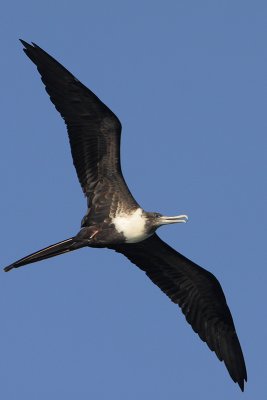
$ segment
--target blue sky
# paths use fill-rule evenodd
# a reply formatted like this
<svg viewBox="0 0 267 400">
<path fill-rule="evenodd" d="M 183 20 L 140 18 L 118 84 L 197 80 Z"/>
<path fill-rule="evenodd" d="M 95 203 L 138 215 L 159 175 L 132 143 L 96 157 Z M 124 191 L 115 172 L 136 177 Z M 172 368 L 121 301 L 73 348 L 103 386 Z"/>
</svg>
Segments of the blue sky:
<svg viewBox="0 0 267 400">
<path fill-rule="evenodd" d="M 190 220 L 188 224 L 161 228 L 159 235 L 182 253 L 216 275 L 223 287 L 231 309 L 247 363 L 249 381 L 243 394 L 231 380 L 225 368 L 192 331 L 178 308 L 133 265 L 121 256 L 107 250 L 86 249 L 0 275 L 0 302 L 1 336 L 0 345 L 0 396 L 6 400 L 57 399 L 161 399 L 170 398 L 241 399 L 262 398 L 266 393 L 266 286 L 267 282 L 266 259 L 266 144 L 266 58 L 267 8 L 265 1 L 118 1 L 34 2 L 6 2 L 1 11 L 1 137 L 0 160 L 1 182 L 1 262 L 3 266 L 25 255 L 76 233 L 87 206 L 74 171 L 64 124 L 49 100 L 34 66 L 23 53 L 18 38 L 35 42 L 54 56 L 91 89 L 117 114 L 123 124 L 122 159 L 124 174 L 134 195 L 146 210 L 157 211 L 167 214 L 188 213 Z"/>
</svg>

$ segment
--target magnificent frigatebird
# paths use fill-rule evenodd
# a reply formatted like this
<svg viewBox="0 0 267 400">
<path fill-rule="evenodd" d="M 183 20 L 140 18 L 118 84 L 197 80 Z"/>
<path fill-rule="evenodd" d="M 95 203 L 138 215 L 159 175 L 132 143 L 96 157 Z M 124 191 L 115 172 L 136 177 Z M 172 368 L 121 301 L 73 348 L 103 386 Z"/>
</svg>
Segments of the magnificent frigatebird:
<svg viewBox="0 0 267 400">
<path fill-rule="evenodd" d="M 4 268 L 5 271 L 85 247 L 109 248 L 123 254 L 143 271 L 174 303 L 179 305 L 192 328 L 226 366 L 232 379 L 244 390 L 244 383 L 247 379 L 245 363 L 233 320 L 220 284 L 214 275 L 194 263 L 176 251 L 160 239 L 155 232 L 162 225 L 188 221 L 186 215 L 167 217 L 155 212 L 146 212 L 136 202 L 128 188 L 122 174 L 120 162 L 120 146 L 121 124 L 115 114 L 65 68 L 36 44 L 31 45 L 21 39 L 26 54 L 36 65 L 50 99 L 65 121 L 68 133 L 74 165 L 82 188 L 88 202 L 88 210 L 82 221 L 81 228 L 77 235 L 40 250 L 21 259 Z"/>
</svg>

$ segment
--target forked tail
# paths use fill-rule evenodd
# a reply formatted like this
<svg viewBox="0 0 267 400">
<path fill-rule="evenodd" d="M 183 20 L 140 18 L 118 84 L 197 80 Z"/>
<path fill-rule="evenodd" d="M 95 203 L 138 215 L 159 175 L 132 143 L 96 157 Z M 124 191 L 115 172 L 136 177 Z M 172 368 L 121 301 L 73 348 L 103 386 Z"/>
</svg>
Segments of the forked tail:
<svg viewBox="0 0 267 400">
<path fill-rule="evenodd" d="M 87 245 L 83 242 L 78 240 L 74 237 L 67 239 L 47 247 L 29 255 L 16 261 L 3 269 L 7 272 L 14 268 L 17 268 L 22 266 L 28 264 L 43 260 L 52 257 L 78 249 Z"/>
</svg>

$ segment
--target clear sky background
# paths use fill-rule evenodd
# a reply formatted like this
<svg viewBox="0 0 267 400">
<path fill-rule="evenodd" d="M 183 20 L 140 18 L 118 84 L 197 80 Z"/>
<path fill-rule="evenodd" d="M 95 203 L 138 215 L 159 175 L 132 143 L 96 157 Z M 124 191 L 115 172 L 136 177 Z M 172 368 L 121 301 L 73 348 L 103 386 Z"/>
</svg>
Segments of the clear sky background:
<svg viewBox="0 0 267 400">
<path fill-rule="evenodd" d="M 249 380 L 244 395 L 231 380 L 224 366 L 190 328 L 178 308 L 136 267 L 125 258 L 108 250 L 85 249 L 0 275 L 0 397 L 5 400 L 84 399 L 154 399 L 263 399 L 266 395 L 266 339 L 267 335 L 266 288 L 267 283 L 266 216 L 266 137 L 267 1 L 180 1 L 43 1 L 5 1 L 1 9 L 1 72 L 0 76 L 1 126 L 0 166 L 1 182 L 1 265 L 4 266 L 25 255 L 76 233 L 87 207 L 73 167 L 64 124 L 48 98 L 35 67 L 24 54 L 18 38 L 34 41 L 54 56 L 91 89 L 117 114 L 123 124 L 122 163 L 125 176 L 135 197 L 145 209 L 169 214 L 188 213 L 190 220 L 188 224 L 161 228 L 159 235 L 182 253 L 216 275 L 223 287 L 233 315 L 246 360 Z"/>
</svg>

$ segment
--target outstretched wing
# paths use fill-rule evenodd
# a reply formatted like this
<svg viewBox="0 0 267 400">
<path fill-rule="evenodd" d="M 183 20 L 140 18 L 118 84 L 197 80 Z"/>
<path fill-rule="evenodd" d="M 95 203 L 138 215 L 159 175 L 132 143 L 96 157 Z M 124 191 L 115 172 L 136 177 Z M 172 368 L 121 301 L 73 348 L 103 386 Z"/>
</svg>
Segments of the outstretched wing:
<svg viewBox="0 0 267 400">
<path fill-rule="evenodd" d="M 197 265 L 176 251 L 164 242 L 155 234 L 144 241 L 133 244 L 123 244 L 110 247 L 118 252 L 123 254 L 132 262 L 148 274 L 147 275 L 172 301 L 180 306 L 187 320 L 193 329 L 217 356 L 219 360 L 224 362 L 233 381 L 238 383 L 242 391 L 244 390 L 244 380 L 247 380 L 246 368 L 240 344 L 235 329 L 234 323 L 221 286 L 217 279 L 211 273 Z"/>
<path fill-rule="evenodd" d="M 110 201 L 111 195 L 109 191 L 115 192 L 117 184 L 120 186 L 120 191 L 124 189 L 125 195 L 131 196 L 122 175 L 120 163 L 120 147 L 121 123 L 114 113 L 103 103 L 99 100 L 97 96 L 79 81 L 65 68 L 47 53 L 35 44 L 31 45 L 21 39 L 26 54 L 36 65 L 47 92 L 51 100 L 63 118 L 67 126 L 73 160 L 81 186 L 87 198 L 90 206 L 94 203 L 94 198 L 96 194 L 97 198 L 105 186 L 105 195 Z"/>
</svg>

